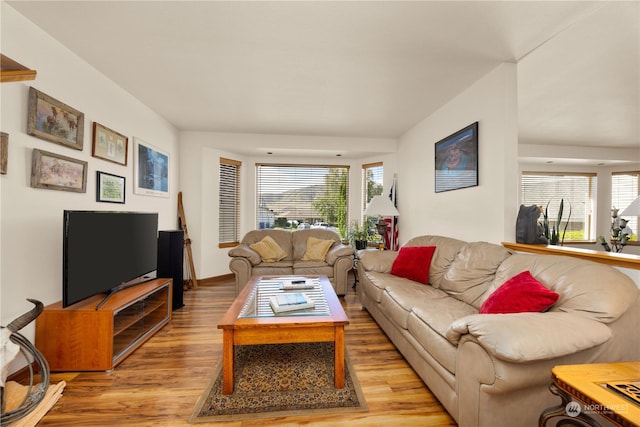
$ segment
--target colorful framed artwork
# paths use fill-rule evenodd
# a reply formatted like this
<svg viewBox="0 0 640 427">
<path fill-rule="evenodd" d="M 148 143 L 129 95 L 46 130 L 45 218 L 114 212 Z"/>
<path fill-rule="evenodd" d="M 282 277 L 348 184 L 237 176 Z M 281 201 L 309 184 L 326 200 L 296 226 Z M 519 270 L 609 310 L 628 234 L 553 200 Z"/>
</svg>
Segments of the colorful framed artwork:
<svg viewBox="0 0 640 427">
<path fill-rule="evenodd" d="M 125 177 L 115 175 L 99 171 L 97 171 L 96 200 L 98 202 L 118 203 L 125 204 L 125 195 L 126 181 Z"/>
<path fill-rule="evenodd" d="M 88 162 L 37 149 L 33 149 L 32 156 L 31 183 L 31 187 L 86 193 L 87 171 Z"/>
<path fill-rule="evenodd" d="M 77 110 L 43 93 L 32 87 L 29 88 L 29 100 L 27 126 L 27 133 L 45 140 L 63 145 L 79 150 L 83 150 L 84 114 Z"/>
<path fill-rule="evenodd" d="M 96 122 L 93 122 L 93 133 L 92 156 L 123 165 L 127 165 L 128 138 L 127 137 Z"/>
<path fill-rule="evenodd" d="M 478 185 L 478 121 L 439 141 L 435 145 L 435 193 L 471 187 Z"/>
<path fill-rule="evenodd" d="M 134 138 L 134 193 L 144 195 L 162 197 L 169 197 L 169 154 L 145 142 L 138 138 Z"/>
</svg>

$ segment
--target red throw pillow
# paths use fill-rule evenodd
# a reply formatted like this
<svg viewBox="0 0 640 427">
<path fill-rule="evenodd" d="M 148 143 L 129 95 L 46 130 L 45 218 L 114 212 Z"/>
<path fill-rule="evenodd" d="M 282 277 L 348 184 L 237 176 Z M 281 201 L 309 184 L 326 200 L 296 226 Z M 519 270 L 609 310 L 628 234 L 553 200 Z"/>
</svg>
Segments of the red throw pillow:
<svg viewBox="0 0 640 427">
<path fill-rule="evenodd" d="M 545 310 L 552 306 L 559 298 L 559 294 L 550 290 L 534 278 L 529 271 L 524 271 L 506 281 L 503 285 L 493 292 L 480 308 L 480 314 L 512 313 L 527 312 L 540 312 Z"/>
<path fill-rule="evenodd" d="M 413 280 L 425 284 L 429 284 L 429 273 L 431 261 L 436 248 L 435 246 L 407 246 L 401 248 L 391 268 L 391 274 Z"/>
</svg>

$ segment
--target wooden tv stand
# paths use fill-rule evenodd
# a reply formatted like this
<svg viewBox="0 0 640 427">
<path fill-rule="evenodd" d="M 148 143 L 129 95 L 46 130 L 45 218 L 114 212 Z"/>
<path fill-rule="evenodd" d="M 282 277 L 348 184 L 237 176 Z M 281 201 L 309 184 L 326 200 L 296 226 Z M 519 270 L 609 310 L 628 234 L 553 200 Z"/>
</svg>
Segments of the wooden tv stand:
<svg viewBox="0 0 640 427">
<path fill-rule="evenodd" d="M 97 295 L 65 308 L 59 302 L 46 306 L 43 311 L 36 319 L 35 344 L 49 363 L 51 371 L 90 371 L 111 370 L 171 320 L 172 294 L 172 279 L 156 279 L 115 293 L 99 310 L 95 310 L 105 295 Z"/>
</svg>

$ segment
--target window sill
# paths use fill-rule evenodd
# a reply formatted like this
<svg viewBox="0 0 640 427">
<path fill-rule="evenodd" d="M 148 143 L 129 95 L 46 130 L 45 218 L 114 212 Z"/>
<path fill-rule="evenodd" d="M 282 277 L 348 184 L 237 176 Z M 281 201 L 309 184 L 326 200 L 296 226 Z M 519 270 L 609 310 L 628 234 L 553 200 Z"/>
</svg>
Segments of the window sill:
<svg viewBox="0 0 640 427">
<path fill-rule="evenodd" d="M 640 270 L 640 256 L 621 253 L 613 253 L 609 252 L 575 248 L 562 246 L 548 245 L 536 245 L 506 242 L 502 242 L 502 246 L 515 251 L 538 254 L 559 255 L 569 256 L 610 265 L 615 267 L 619 267 Z"/>
</svg>

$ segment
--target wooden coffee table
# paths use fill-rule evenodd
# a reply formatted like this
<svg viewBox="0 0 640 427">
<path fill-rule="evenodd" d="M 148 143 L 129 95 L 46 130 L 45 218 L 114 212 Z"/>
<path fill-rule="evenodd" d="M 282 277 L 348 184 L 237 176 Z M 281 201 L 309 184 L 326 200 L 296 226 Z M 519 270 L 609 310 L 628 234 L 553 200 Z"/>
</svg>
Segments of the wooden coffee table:
<svg viewBox="0 0 640 427">
<path fill-rule="evenodd" d="M 316 302 L 316 308 L 275 315 L 269 306 L 268 297 L 276 293 L 293 292 L 280 290 L 277 279 L 290 276 L 253 276 L 235 300 L 220 322 L 217 327 L 223 330 L 223 394 L 232 394 L 234 386 L 233 370 L 234 366 L 234 346 L 241 345 L 273 344 L 315 342 L 334 342 L 334 370 L 334 386 L 339 389 L 344 388 L 344 327 L 350 323 L 327 276 L 303 276 L 314 280 L 314 290 L 301 290 Z"/>
<path fill-rule="evenodd" d="M 630 427 L 640 426 L 640 404 L 608 388 L 607 384 L 617 383 L 621 382 L 626 384 L 640 381 L 640 361 L 607 363 L 555 366 L 552 370 L 552 383 L 550 387 L 551 392 L 561 397 L 562 403 L 556 407 L 549 408 L 542 413 L 539 419 L 539 427 L 546 426 L 549 421 L 561 420 L 572 426 L 582 425 L 595 427 L 601 425 L 589 414 L 598 414 L 610 422 L 618 426 Z M 571 408 L 574 403 L 575 407 Z"/>
</svg>

